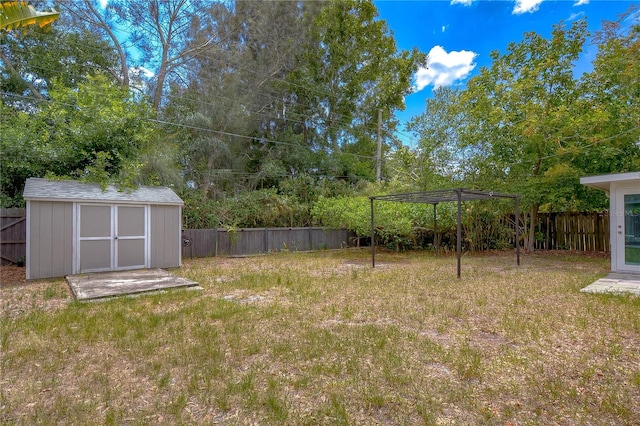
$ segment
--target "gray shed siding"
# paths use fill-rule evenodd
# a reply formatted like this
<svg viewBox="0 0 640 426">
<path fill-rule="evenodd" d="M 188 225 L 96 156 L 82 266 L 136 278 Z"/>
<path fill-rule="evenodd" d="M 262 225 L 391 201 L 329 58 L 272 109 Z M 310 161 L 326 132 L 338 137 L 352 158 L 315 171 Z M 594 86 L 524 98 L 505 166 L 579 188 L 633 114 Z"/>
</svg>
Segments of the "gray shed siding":
<svg viewBox="0 0 640 426">
<path fill-rule="evenodd" d="M 150 268 L 180 267 L 181 262 L 181 206 L 151 205 L 150 222 Z"/>
<path fill-rule="evenodd" d="M 27 203 L 27 279 L 59 277 L 78 273 L 125 269 L 179 267 L 181 263 L 181 208 L 184 203 L 170 188 L 142 186 L 136 189 L 121 191 L 110 184 L 104 189 L 100 185 L 73 181 L 60 181 L 35 178 L 28 178 L 22 195 Z"/>
<path fill-rule="evenodd" d="M 27 267 L 27 279 L 34 279 L 58 277 L 71 274 L 73 270 L 73 203 L 45 201 L 27 201 L 27 232 L 28 248 L 26 257 Z"/>
</svg>

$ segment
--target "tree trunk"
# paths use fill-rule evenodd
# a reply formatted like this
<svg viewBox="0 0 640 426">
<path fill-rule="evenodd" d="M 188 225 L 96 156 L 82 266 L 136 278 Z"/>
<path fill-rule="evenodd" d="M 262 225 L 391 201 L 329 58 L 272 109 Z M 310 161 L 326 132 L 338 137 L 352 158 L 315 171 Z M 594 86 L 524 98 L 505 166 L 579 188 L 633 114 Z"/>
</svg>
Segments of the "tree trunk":
<svg viewBox="0 0 640 426">
<path fill-rule="evenodd" d="M 535 251 L 535 236 L 536 232 L 535 231 L 536 223 L 539 207 L 539 203 L 534 203 L 531 207 L 530 211 L 531 221 L 530 219 L 529 235 L 527 239 L 527 245 L 526 249 L 530 251 Z"/>
</svg>

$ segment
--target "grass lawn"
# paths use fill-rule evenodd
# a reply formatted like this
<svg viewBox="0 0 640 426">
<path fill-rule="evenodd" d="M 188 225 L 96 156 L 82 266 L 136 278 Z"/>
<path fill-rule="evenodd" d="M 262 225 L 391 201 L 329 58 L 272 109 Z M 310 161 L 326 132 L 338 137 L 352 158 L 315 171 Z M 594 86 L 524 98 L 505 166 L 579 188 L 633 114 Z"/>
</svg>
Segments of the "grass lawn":
<svg viewBox="0 0 640 426">
<path fill-rule="evenodd" d="M 464 256 L 461 279 L 455 278 L 456 257 L 417 253 L 383 253 L 377 255 L 377 269 L 371 270 L 368 250 L 353 250 L 300 253 L 287 253 L 240 259 L 218 258 L 188 260 L 174 273 L 200 282 L 204 291 L 177 291 L 91 303 L 73 302 L 64 280 L 2 286 L 0 424 L 194 424 L 387 425 L 391 424 L 528 425 L 640 425 L 640 297 L 584 294 L 578 290 L 607 273 L 609 260 L 561 252 L 525 254 L 518 268 L 512 253 Z"/>
</svg>

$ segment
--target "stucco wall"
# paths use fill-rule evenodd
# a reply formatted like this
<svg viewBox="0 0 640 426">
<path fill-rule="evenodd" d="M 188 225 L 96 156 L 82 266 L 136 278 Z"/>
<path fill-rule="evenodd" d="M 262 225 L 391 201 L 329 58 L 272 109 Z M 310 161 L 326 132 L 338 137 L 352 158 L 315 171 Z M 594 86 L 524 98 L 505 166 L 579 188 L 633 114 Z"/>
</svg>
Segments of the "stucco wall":
<svg viewBox="0 0 640 426">
<path fill-rule="evenodd" d="M 624 206 L 624 193 L 640 193 L 640 179 L 634 181 L 616 182 L 612 182 L 610 188 L 610 214 L 611 218 L 610 223 L 611 249 L 611 270 L 614 272 L 635 272 L 640 269 L 636 266 L 624 265 L 624 254 L 625 246 L 624 241 L 625 237 L 624 230 L 624 219 L 625 215 Z"/>
</svg>

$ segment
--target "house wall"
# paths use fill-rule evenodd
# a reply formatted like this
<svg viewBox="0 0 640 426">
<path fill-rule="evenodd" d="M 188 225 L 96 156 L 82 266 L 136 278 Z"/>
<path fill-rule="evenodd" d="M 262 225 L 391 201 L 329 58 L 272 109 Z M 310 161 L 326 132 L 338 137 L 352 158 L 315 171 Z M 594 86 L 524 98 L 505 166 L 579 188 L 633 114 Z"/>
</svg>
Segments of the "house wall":
<svg viewBox="0 0 640 426">
<path fill-rule="evenodd" d="M 610 203 L 610 230 L 611 252 L 611 269 L 614 273 L 619 271 L 618 259 L 623 257 L 625 253 L 618 253 L 625 244 L 619 244 L 620 239 L 624 239 L 624 231 L 621 235 L 617 232 L 624 227 L 624 211 L 618 211 L 618 206 L 624 204 L 621 199 L 623 196 L 622 191 L 630 190 L 636 193 L 640 193 L 640 179 L 633 181 L 611 182 L 609 193 Z"/>
<path fill-rule="evenodd" d="M 150 268 L 156 268 L 179 267 L 181 264 L 181 207 L 169 205 L 152 205 L 150 209 Z"/>
<path fill-rule="evenodd" d="M 26 279 L 33 279 L 59 277 L 72 273 L 73 263 L 73 203 L 44 201 L 27 201 L 27 242 L 26 265 Z"/>
</svg>

